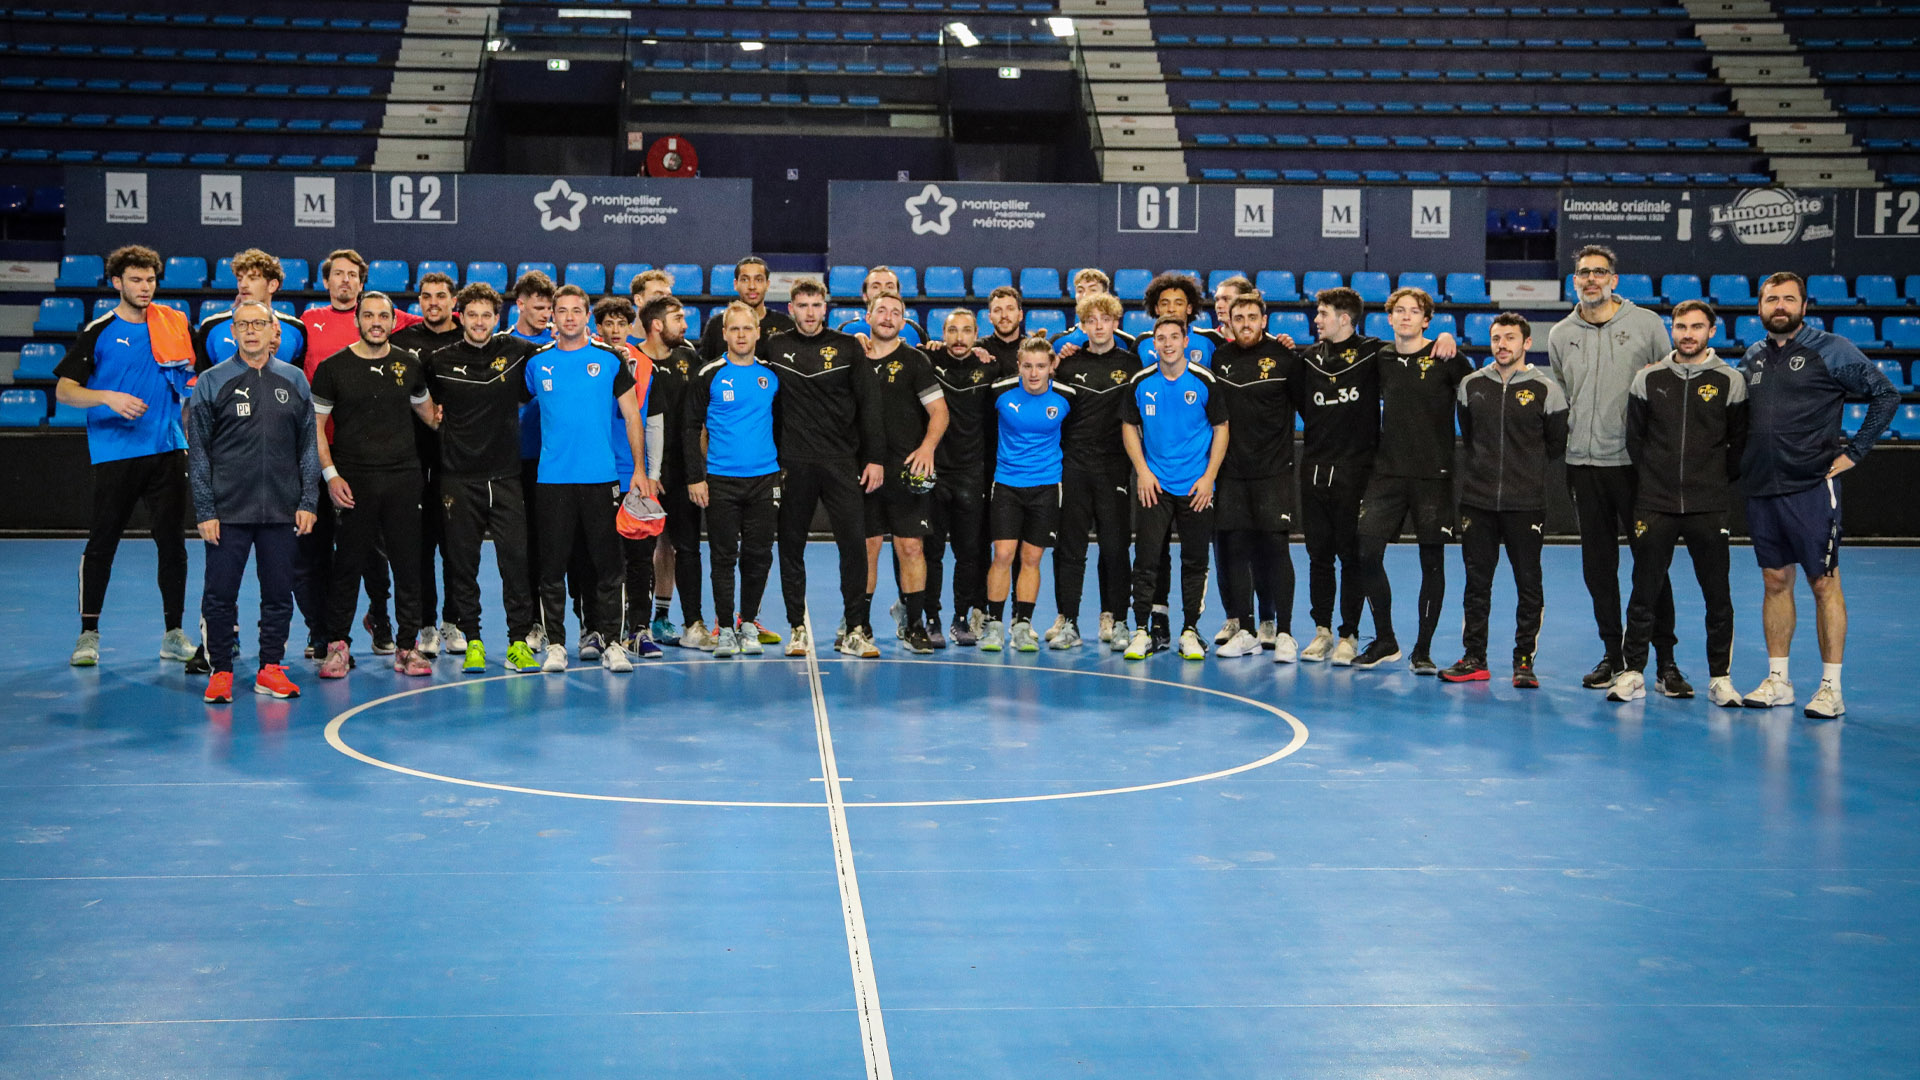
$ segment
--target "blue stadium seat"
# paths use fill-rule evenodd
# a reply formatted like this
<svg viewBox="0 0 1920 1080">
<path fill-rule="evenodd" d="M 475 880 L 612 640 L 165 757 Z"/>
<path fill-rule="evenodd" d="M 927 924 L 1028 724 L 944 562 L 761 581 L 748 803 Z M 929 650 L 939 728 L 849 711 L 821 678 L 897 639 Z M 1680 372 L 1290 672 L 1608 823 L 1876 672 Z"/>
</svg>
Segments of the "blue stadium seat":
<svg viewBox="0 0 1920 1080">
<path fill-rule="evenodd" d="M 620 263 L 613 268 L 610 285 L 616 291 L 630 296 L 633 278 L 651 269 L 651 264 L 643 263 Z"/>
<path fill-rule="evenodd" d="M 66 347 L 60 344 L 41 342 L 28 342 L 21 345 L 19 361 L 14 373 L 14 379 L 54 379 L 56 368 L 65 355 Z"/>
<path fill-rule="evenodd" d="M 420 287 L 420 281 L 427 275 L 433 273 L 444 274 L 454 282 L 454 292 L 459 288 L 459 268 L 456 262 L 441 260 L 421 260 L 416 269 L 416 275 L 413 288 L 417 291 Z"/>
<path fill-rule="evenodd" d="M 952 299 L 964 298 L 967 294 L 964 272 L 959 267 L 945 266 L 931 266 L 927 268 L 924 286 L 925 293 L 929 298 Z"/>
<path fill-rule="evenodd" d="M 1723 317 L 1714 322 L 1714 330 L 1708 345 L 1730 362 L 1738 359 L 1733 353 L 1739 348 L 1739 344 L 1731 335 L 1728 328 L 1728 321 Z"/>
<path fill-rule="evenodd" d="M 1920 317 L 1908 316 L 1889 316 L 1883 322 L 1882 329 L 1888 344 L 1892 348 L 1906 350 L 1920 349 Z"/>
<path fill-rule="evenodd" d="M 279 300 L 272 301 L 272 308 L 276 313 L 285 315 L 290 318 L 298 318 L 298 312 L 291 301 Z"/>
<path fill-rule="evenodd" d="M 1299 298 L 1299 291 L 1292 271 L 1262 270 L 1255 276 L 1255 287 L 1269 304 L 1298 302 Z"/>
<path fill-rule="evenodd" d="M 1920 439 L 1920 405 L 1903 405 L 1899 409 L 1890 428 L 1899 439 L 1906 440 Z"/>
<path fill-rule="evenodd" d="M 1153 317 L 1143 310 L 1128 310 L 1123 314 L 1121 331 L 1135 337 L 1151 333 Z"/>
<path fill-rule="evenodd" d="M 1457 272 L 1448 274 L 1446 278 L 1446 294 L 1449 302 L 1455 304 L 1490 304 L 1491 300 L 1487 292 L 1483 274 Z"/>
<path fill-rule="evenodd" d="M 1624 274 L 1619 276 L 1617 290 L 1618 294 L 1638 304 L 1646 305 L 1659 304 L 1660 296 L 1655 292 L 1651 276 L 1644 274 Z"/>
<path fill-rule="evenodd" d="M 191 316 L 191 308 L 186 300 L 168 298 L 155 300 L 155 304 L 171 308 L 186 316 Z"/>
<path fill-rule="evenodd" d="M 308 286 L 310 270 L 308 260 L 303 258 L 288 258 L 282 257 L 280 261 L 285 278 L 281 288 L 294 291 L 305 290 Z"/>
<path fill-rule="evenodd" d="M 205 258 L 185 256 L 167 257 L 160 287 L 168 289 L 198 289 L 204 287 L 207 280 L 207 264 Z"/>
<path fill-rule="evenodd" d="M 1861 429 L 1866 419 L 1868 410 L 1866 405 L 1860 404 L 1853 404 L 1845 406 L 1842 424 L 1843 434 L 1850 437 Z"/>
<path fill-rule="evenodd" d="M 1350 287 L 1360 294 L 1362 301 L 1368 304 L 1384 303 L 1392 291 L 1390 278 L 1387 274 L 1375 271 L 1354 272 L 1350 281 Z"/>
<path fill-rule="evenodd" d="M 828 314 L 828 324 L 836 329 L 847 323 L 864 319 L 865 315 L 864 309 L 857 307 L 837 307 L 830 310 Z"/>
<path fill-rule="evenodd" d="M 856 299 L 861 297 L 866 271 L 866 267 L 846 265 L 829 266 L 827 286 L 830 296 L 837 299 Z"/>
<path fill-rule="evenodd" d="M 113 311 L 118 303 L 114 297 L 103 297 L 95 299 L 89 319 L 97 319 Z"/>
<path fill-rule="evenodd" d="M 367 278 L 366 287 L 369 291 L 376 291 L 392 295 L 402 294 L 407 291 L 411 277 L 411 268 L 405 260 L 395 260 L 375 259 L 371 263 Z"/>
<path fill-rule="evenodd" d="M 945 323 L 951 312 L 966 309 L 942 306 L 927 309 L 925 320 L 922 325 L 930 336 L 939 336 L 944 333 Z"/>
<path fill-rule="evenodd" d="M 1209 294 L 1217 292 L 1222 282 L 1234 277 L 1248 277 L 1244 271 L 1231 269 L 1218 269 L 1210 272 L 1207 278 L 1207 290 Z"/>
<path fill-rule="evenodd" d="M 1418 288 L 1437 300 L 1442 298 L 1436 275 L 1424 272 L 1402 272 L 1397 279 L 1397 289 Z"/>
<path fill-rule="evenodd" d="M 1146 289 L 1150 283 L 1153 275 L 1150 270 L 1137 268 L 1124 268 L 1116 271 L 1113 278 L 1114 295 L 1123 301 L 1136 302 L 1144 300 Z"/>
<path fill-rule="evenodd" d="M 1459 332 L 1454 315 L 1437 312 L 1431 319 L 1427 332 L 1429 337 L 1438 338 L 1442 333 L 1451 334 L 1458 338 Z"/>
<path fill-rule="evenodd" d="M 102 284 L 104 272 L 104 257 L 97 255 L 67 255 L 62 258 L 60 270 L 55 285 L 60 288 L 95 288 Z"/>
<path fill-rule="evenodd" d="M 225 290 L 237 290 L 238 286 L 237 278 L 233 271 L 231 257 L 221 257 L 214 263 L 209 284 L 210 288 Z"/>
<path fill-rule="evenodd" d="M 1766 333 L 1763 322 L 1757 313 L 1737 316 L 1734 337 L 1749 346 L 1766 339 Z"/>
<path fill-rule="evenodd" d="M 1341 287 L 1343 283 L 1342 275 L 1337 272 L 1327 271 L 1309 271 L 1304 274 L 1301 283 L 1303 296 L 1310 300 L 1320 292 L 1327 289 Z"/>
<path fill-rule="evenodd" d="M 662 269 L 672 279 L 675 295 L 698 295 L 704 292 L 702 268 L 696 264 L 668 264 Z"/>
<path fill-rule="evenodd" d="M 1067 325 L 1066 312 L 1055 309 L 1028 311 L 1026 318 L 1026 328 L 1029 333 L 1045 333 L 1051 336 L 1065 332 Z"/>
<path fill-rule="evenodd" d="M 1386 312 L 1375 311 L 1366 313 L 1363 325 L 1363 333 L 1368 336 L 1391 341 L 1394 337 L 1394 332 Z"/>
<path fill-rule="evenodd" d="M 1468 345 L 1477 348 L 1486 348 L 1490 346 L 1490 333 L 1495 315 L 1491 313 L 1474 313 L 1466 315 L 1465 326 L 1465 339 Z"/>
<path fill-rule="evenodd" d="M 208 318 L 231 309 L 232 300 L 211 299 L 202 301 L 195 319 L 195 323 L 203 322 Z"/>
<path fill-rule="evenodd" d="M 1890 275 L 1862 275 L 1856 278 L 1854 287 L 1856 297 L 1863 303 L 1871 306 L 1890 307 L 1902 307 L 1908 302 L 1899 296 L 1894 278 Z"/>
<path fill-rule="evenodd" d="M 1708 295 L 1717 306 L 1752 306 L 1757 302 L 1752 292 L 1751 281 L 1743 274 L 1715 274 L 1710 277 L 1708 285 Z"/>
<path fill-rule="evenodd" d="M 0 428 L 37 428 L 43 424 L 47 415 L 47 397 L 44 391 L 37 389 L 10 389 L 0 393 Z"/>
<path fill-rule="evenodd" d="M 32 328 L 35 333 L 74 333 L 80 328 L 84 310 L 80 299 L 68 297 L 50 297 L 42 300 L 38 315 Z"/>
<path fill-rule="evenodd" d="M 1660 290 L 1668 304 L 1677 304 L 1686 300 L 1704 298 L 1703 288 L 1699 277 L 1693 274 L 1665 274 L 1661 279 Z"/>
<path fill-rule="evenodd" d="M 711 290 L 712 295 L 731 298 L 739 296 L 734 283 L 735 264 L 714 264 L 710 270 Z"/>
<path fill-rule="evenodd" d="M 987 298 L 995 288 L 1012 287 L 1013 281 L 1011 270 L 1007 267 L 993 266 L 982 266 L 974 268 L 971 277 L 971 294 L 976 298 Z"/>
<path fill-rule="evenodd" d="M 1879 337 L 1872 318 L 1865 316 L 1840 316 L 1835 318 L 1833 328 L 1834 333 L 1850 341 L 1863 350 L 1883 348 L 1885 344 Z"/>
<path fill-rule="evenodd" d="M 517 281 L 522 277 L 531 272 L 537 271 L 545 275 L 551 280 L 558 284 L 560 275 L 556 265 L 550 262 L 521 262 L 516 267 L 514 273 L 514 280 Z"/>
<path fill-rule="evenodd" d="M 477 282 L 488 284 L 498 292 L 505 293 L 509 286 L 508 269 L 503 262 L 475 261 L 468 264 L 465 275 L 466 282 L 470 284 Z"/>
<path fill-rule="evenodd" d="M 1289 311 L 1287 312 L 1270 312 L 1268 322 L 1268 333 L 1277 336 L 1288 335 L 1300 346 L 1311 342 L 1313 338 L 1311 323 L 1307 315 L 1303 312 Z"/>
<path fill-rule="evenodd" d="M 1026 300 L 1058 299 L 1063 296 L 1060 277 L 1058 270 L 1050 267 L 1025 267 L 1020 272 L 1019 289 Z M 1031 326 L 1031 315 L 1028 322 Z"/>
<path fill-rule="evenodd" d="M 1808 299 L 1827 307 L 1848 307 L 1856 305 L 1859 301 L 1849 292 L 1846 280 L 1842 275 L 1830 274 L 1826 275 L 1812 275 L 1807 280 Z"/>
<path fill-rule="evenodd" d="M 1892 359 L 1882 359 L 1874 362 L 1880 371 L 1887 376 L 1890 382 L 1904 393 L 1910 389 L 1910 384 L 1907 380 L 1904 364 L 1900 360 Z"/>
<path fill-rule="evenodd" d="M 47 423 L 50 428 L 85 428 L 87 409 L 56 402 L 52 414 Z"/>
<path fill-rule="evenodd" d="M 607 291 L 607 272 L 604 264 L 593 262 L 569 262 L 565 268 L 565 284 L 577 285 L 588 292 L 590 296 L 598 298 Z"/>
</svg>

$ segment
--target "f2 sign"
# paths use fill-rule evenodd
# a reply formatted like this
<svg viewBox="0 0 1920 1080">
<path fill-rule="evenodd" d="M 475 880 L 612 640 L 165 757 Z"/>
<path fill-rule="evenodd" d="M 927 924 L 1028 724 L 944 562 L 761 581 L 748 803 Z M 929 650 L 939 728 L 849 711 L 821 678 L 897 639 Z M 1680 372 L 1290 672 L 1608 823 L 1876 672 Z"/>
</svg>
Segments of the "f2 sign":
<svg viewBox="0 0 1920 1080">
<path fill-rule="evenodd" d="M 381 223 L 424 224 L 458 224 L 458 176 L 449 174 L 375 174 L 372 178 L 374 189 L 374 220 Z"/>
<path fill-rule="evenodd" d="M 1920 238 L 1920 190 L 1881 191 L 1859 192 L 1856 204 L 1855 237 L 1862 239 Z"/>
</svg>

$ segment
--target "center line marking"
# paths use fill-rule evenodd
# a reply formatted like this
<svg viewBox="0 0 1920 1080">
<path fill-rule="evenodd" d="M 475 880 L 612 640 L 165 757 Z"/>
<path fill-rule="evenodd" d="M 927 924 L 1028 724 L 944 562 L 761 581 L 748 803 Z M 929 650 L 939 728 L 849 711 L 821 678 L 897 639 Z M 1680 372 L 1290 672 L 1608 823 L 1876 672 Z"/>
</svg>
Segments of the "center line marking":
<svg viewBox="0 0 1920 1080">
<path fill-rule="evenodd" d="M 892 1080 L 892 1070 L 866 924 L 857 881 L 852 848 L 821 679 L 821 670 L 813 643 L 813 631 L 809 617 L 804 620 L 808 636 L 806 662 L 829 819 L 853 983 L 868 1080 Z"/>
</svg>

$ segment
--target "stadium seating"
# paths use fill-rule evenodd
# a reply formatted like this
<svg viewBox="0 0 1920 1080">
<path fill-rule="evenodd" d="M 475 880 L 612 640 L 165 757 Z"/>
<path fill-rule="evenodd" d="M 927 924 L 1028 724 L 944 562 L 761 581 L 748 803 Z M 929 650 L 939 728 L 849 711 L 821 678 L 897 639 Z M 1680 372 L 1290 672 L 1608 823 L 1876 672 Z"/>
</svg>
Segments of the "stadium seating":
<svg viewBox="0 0 1920 1080">
<path fill-rule="evenodd" d="M 104 257 L 97 255 L 67 255 L 62 258 L 60 269 L 55 284 L 61 288 L 93 288 L 101 286 L 104 279 Z"/>
<path fill-rule="evenodd" d="M 204 287 L 208 278 L 206 258 L 194 256 L 173 256 L 167 258 L 159 287 L 170 290 L 192 290 Z"/>
<path fill-rule="evenodd" d="M 1298 302 L 1300 296 L 1294 274 L 1290 271 L 1262 270 L 1255 275 L 1255 286 L 1269 304 Z"/>
<path fill-rule="evenodd" d="M 640 274 L 652 269 L 651 263 L 620 263 L 615 266 L 611 276 L 610 286 L 613 290 L 624 292 L 630 290 L 633 279 Z"/>
<path fill-rule="evenodd" d="M 933 266 L 927 268 L 924 285 L 925 295 L 930 298 L 945 299 L 958 299 L 966 297 L 967 293 L 964 273 L 961 268 L 948 266 Z"/>
<path fill-rule="evenodd" d="M 407 262 L 400 260 L 375 259 L 371 262 L 366 282 L 366 289 L 393 295 L 404 293 L 408 288 L 412 269 Z"/>
<path fill-rule="evenodd" d="M 458 264 L 452 261 L 436 260 L 422 260 L 417 267 L 413 285 L 414 290 L 421 288 L 421 282 L 428 274 L 437 273 L 445 275 L 453 280 L 456 292 L 460 281 Z"/>
<path fill-rule="evenodd" d="M 1851 341 L 1863 350 L 1882 348 L 1885 343 L 1878 338 L 1873 319 L 1866 316 L 1840 316 L 1835 318 L 1833 328 L 1834 333 Z"/>
<path fill-rule="evenodd" d="M 1061 299 L 1063 295 L 1060 276 L 1058 270 L 1050 267 L 1029 267 L 1021 269 L 1018 287 L 1023 297 L 1028 300 L 1042 300 Z"/>
<path fill-rule="evenodd" d="M 1889 347 L 1904 350 L 1920 350 L 1920 317 L 1908 316 L 1890 316 L 1883 321 L 1882 329 Z"/>
<path fill-rule="evenodd" d="M 54 428 L 84 428 L 88 410 L 63 403 L 55 402 L 52 413 L 47 422 L 47 426 Z"/>
<path fill-rule="evenodd" d="M 0 428 L 38 428 L 44 424 L 48 414 L 46 393 L 38 389 L 9 389 L 0 393 Z"/>
<path fill-rule="evenodd" d="M 572 262 L 566 265 L 564 273 L 564 284 L 576 285 L 585 290 L 592 296 L 597 297 L 607 292 L 608 285 L 606 268 L 602 263 Z M 714 276 L 716 288 L 723 282 L 731 289 L 731 266 L 724 275 L 717 267 Z"/>
<path fill-rule="evenodd" d="M 72 333 L 78 331 L 82 322 L 83 308 L 80 300 L 70 297 L 50 297 L 42 300 L 38 315 L 32 327 L 34 333 Z"/>
<path fill-rule="evenodd" d="M 62 344 L 43 342 L 28 342 L 21 345 L 19 362 L 14 371 L 14 380 L 52 380 L 55 376 L 55 369 L 66 354 L 66 347 Z"/>
<path fill-rule="evenodd" d="M 503 262 L 476 261 L 468 263 L 464 280 L 469 284 L 477 282 L 487 284 L 503 295 L 510 286 L 507 267 Z"/>
<path fill-rule="evenodd" d="M 672 281 L 676 294 L 697 295 L 703 293 L 705 276 L 701 267 L 696 264 L 668 264 L 662 268 Z"/>
<path fill-rule="evenodd" d="M 1037 309 L 1026 312 L 1026 330 L 1031 333 L 1045 333 L 1051 336 L 1065 332 L 1068 327 L 1068 320 L 1065 312 L 1055 309 Z"/>
<path fill-rule="evenodd" d="M 560 284 L 560 274 L 555 264 L 551 262 L 521 262 L 515 267 L 513 280 L 517 281 L 529 273 L 536 272 L 542 273 L 556 284 Z M 698 268 L 694 267 L 694 272 L 698 274 Z"/>
<path fill-rule="evenodd" d="M 1013 277 L 1010 269 L 1006 267 L 984 266 L 974 268 L 971 276 L 973 297 L 986 299 L 994 289 L 1013 286 Z"/>
<path fill-rule="evenodd" d="M 1827 307 L 1847 307 L 1855 305 L 1858 301 L 1849 291 L 1846 279 L 1840 275 L 1812 275 L 1807 278 L 1807 288 L 1808 298 L 1814 302 Z"/>
</svg>

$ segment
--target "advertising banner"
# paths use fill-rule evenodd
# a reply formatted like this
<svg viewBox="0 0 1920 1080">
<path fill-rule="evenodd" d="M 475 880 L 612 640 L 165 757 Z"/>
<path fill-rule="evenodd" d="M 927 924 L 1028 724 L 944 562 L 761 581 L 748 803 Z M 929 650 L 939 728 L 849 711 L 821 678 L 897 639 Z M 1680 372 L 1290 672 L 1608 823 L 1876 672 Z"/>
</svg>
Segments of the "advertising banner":
<svg viewBox="0 0 1920 1080">
<path fill-rule="evenodd" d="M 1841 192 L 1770 187 L 1742 189 L 1569 189 L 1562 193 L 1557 240 L 1560 265 L 1570 267 L 1574 252 L 1591 243 L 1609 247 L 1619 255 L 1623 272 L 1658 275 L 1670 273 L 1762 275 L 1783 269 L 1805 274 L 1836 272 L 1836 221 Z"/>
</svg>

